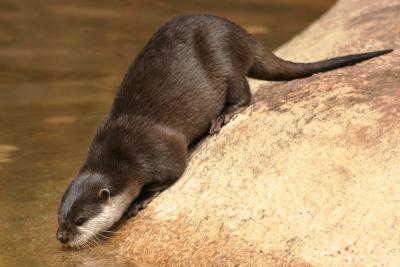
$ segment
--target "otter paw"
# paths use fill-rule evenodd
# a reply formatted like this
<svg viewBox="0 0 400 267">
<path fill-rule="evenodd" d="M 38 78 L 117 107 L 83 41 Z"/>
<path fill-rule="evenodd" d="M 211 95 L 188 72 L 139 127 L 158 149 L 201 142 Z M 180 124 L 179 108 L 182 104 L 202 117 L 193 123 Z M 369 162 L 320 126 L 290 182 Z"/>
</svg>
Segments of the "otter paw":
<svg viewBox="0 0 400 267">
<path fill-rule="evenodd" d="M 137 200 L 133 203 L 131 205 L 126 212 L 127 219 L 133 217 L 137 215 L 139 211 L 147 207 L 150 202 L 156 197 L 160 194 L 160 191 L 157 192 L 152 192 L 145 196 L 147 197 L 143 198 L 139 199 L 141 200 Z"/>
<path fill-rule="evenodd" d="M 218 133 L 221 129 L 224 124 L 224 119 L 225 121 L 224 115 L 223 115 L 218 116 L 218 117 L 211 121 L 211 126 L 209 132 L 210 136 L 211 135 Z"/>
<path fill-rule="evenodd" d="M 218 133 L 221 130 L 222 126 L 226 125 L 236 114 L 237 113 L 221 113 L 216 119 L 212 120 L 211 125 L 209 132 L 210 136 L 211 135 Z"/>
<path fill-rule="evenodd" d="M 126 212 L 126 216 L 128 219 L 133 217 L 137 215 L 140 210 L 140 205 L 139 207 L 138 203 L 133 203 L 128 209 Z"/>
</svg>

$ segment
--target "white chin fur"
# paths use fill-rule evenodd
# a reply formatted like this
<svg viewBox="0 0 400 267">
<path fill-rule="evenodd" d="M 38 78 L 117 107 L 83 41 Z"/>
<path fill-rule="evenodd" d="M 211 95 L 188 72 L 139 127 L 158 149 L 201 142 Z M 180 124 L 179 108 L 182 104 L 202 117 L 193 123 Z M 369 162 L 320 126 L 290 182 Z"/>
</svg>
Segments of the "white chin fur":
<svg viewBox="0 0 400 267">
<path fill-rule="evenodd" d="M 103 211 L 96 216 L 90 219 L 78 228 L 79 233 L 75 237 L 68 245 L 71 247 L 84 247 L 90 240 L 94 238 L 99 234 L 109 229 L 116 222 L 120 219 L 130 203 L 133 199 L 126 193 L 113 197 L 110 198 L 107 203 L 103 204 Z"/>
</svg>

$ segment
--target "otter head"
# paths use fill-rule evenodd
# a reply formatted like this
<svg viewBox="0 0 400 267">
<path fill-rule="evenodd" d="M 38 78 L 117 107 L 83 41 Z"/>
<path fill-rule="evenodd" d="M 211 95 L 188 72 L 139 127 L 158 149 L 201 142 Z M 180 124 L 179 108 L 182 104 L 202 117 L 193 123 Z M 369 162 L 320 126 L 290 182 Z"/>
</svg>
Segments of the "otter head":
<svg viewBox="0 0 400 267">
<path fill-rule="evenodd" d="M 57 232 L 57 238 L 67 246 L 76 247 L 85 247 L 89 241 L 106 231 L 120 219 L 129 206 L 140 194 L 144 186 L 166 183 L 170 177 L 178 177 L 182 174 L 186 161 L 186 144 L 182 142 L 178 151 L 175 139 L 170 137 L 172 135 L 155 127 L 147 128 L 140 123 L 136 123 L 130 129 L 127 117 L 107 121 L 99 129 L 89 148 L 87 159 L 81 168 L 80 173 L 71 183 L 64 194 L 58 214 L 59 228 Z"/>
<path fill-rule="evenodd" d="M 58 214 L 58 221 L 59 225 L 56 236 L 59 241 L 67 246 L 80 248 L 86 246 L 88 242 L 110 228 L 116 222 L 121 218 L 124 212 L 133 200 L 135 196 L 134 192 L 121 191 L 117 190 L 116 185 L 113 185 L 113 179 L 104 175 L 97 173 L 88 173 L 86 172 L 79 175 L 73 180 L 64 194 Z"/>
</svg>

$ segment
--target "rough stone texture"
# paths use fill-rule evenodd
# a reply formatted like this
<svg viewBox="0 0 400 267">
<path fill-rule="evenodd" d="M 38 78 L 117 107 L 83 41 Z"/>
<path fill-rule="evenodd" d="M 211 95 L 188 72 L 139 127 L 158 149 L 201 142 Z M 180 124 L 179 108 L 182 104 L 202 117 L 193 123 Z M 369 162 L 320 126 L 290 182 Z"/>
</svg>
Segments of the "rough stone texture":
<svg viewBox="0 0 400 267">
<path fill-rule="evenodd" d="M 184 176 L 172 187 L 163 193 L 145 210 L 124 225 L 112 242 L 124 257 L 130 257 L 141 263 L 157 266 L 394 266 L 400 266 L 400 130 L 400 2 L 396 0 L 342 0 L 309 28 L 280 49 L 277 54 L 290 60 L 311 61 L 351 53 L 388 48 L 398 49 L 392 53 L 357 65 L 295 81 L 276 83 L 265 83 L 255 92 L 253 105 L 238 116 L 216 136 L 209 137 L 196 148 L 191 157 L 189 166 Z"/>
</svg>

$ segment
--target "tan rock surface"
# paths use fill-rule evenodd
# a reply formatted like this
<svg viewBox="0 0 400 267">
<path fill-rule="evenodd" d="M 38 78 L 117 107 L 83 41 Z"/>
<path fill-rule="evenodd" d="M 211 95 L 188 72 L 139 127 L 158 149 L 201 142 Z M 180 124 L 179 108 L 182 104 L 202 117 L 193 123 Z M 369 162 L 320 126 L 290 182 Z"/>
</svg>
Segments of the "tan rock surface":
<svg viewBox="0 0 400 267">
<path fill-rule="evenodd" d="M 118 246 L 122 255 L 153 266 L 400 266 L 400 21 L 400 2 L 396 0 L 342 0 L 309 28 L 280 49 L 277 53 L 286 59 L 311 61 L 344 54 L 387 48 L 397 48 L 393 53 L 357 65 L 291 82 L 265 83 L 256 91 L 253 105 L 237 117 L 217 135 L 208 138 L 198 146 L 192 155 L 185 175 L 172 187 L 163 193 L 145 210 L 121 228 L 122 233 L 111 242 Z"/>
</svg>

